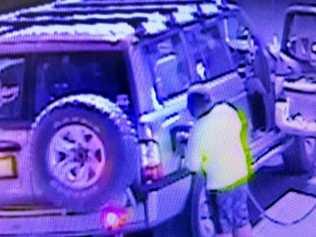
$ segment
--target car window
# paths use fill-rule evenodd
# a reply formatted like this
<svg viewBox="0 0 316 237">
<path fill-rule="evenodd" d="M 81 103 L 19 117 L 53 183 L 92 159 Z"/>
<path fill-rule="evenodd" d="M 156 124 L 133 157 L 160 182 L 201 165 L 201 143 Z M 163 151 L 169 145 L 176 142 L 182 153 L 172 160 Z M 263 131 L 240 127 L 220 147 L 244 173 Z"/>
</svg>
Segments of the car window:
<svg viewBox="0 0 316 237">
<path fill-rule="evenodd" d="M 249 63 L 250 58 L 248 56 L 256 51 L 256 46 L 257 42 L 252 32 L 240 16 L 233 15 L 224 19 L 223 22 L 225 38 L 227 44 L 231 52 L 235 66 L 245 66 L 245 64 Z"/>
<path fill-rule="evenodd" d="M 184 47 L 180 38 L 177 34 L 167 39 L 152 44 L 147 47 L 148 54 L 150 58 L 150 67 L 152 71 L 154 80 L 154 84 L 157 94 L 159 101 L 163 101 L 168 99 L 182 92 L 188 88 L 190 81 L 190 76 L 187 59 L 186 58 Z"/>
<path fill-rule="evenodd" d="M 225 22 L 227 31 L 226 38 L 228 41 L 232 41 L 237 40 L 241 38 L 246 27 L 242 25 L 237 17 L 228 17 Z"/>
<path fill-rule="evenodd" d="M 191 54 L 195 63 L 195 67 L 196 79 L 201 80 L 212 80 L 219 76 L 223 75 L 233 69 L 233 62 L 230 53 L 229 49 L 224 40 L 217 25 L 213 25 L 202 28 L 203 27 L 196 27 L 195 29 L 187 30 L 186 33 L 186 39 L 188 43 Z"/>
<path fill-rule="evenodd" d="M 74 53 L 72 54 L 57 54 L 41 55 L 37 60 L 36 79 L 37 77 L 36 90 L 36 97 L 35 110 L 37 114 L 46 106 L 50 103 L 58 99 L 69 95 L 78 94 L 92 94 L 101 95 L 115 102 L 118 95 L 125 94 L 129 94 L 129 88 L 127 78 L 127 73 L 126 64 L 121 54 L 81 53 Z"/>
<path fill-rule="evenodd" d="M 206 59 L 204 59 L 200 45 L 206 44 L 205 43 L 202 37 L 199 37 L 198 34 L 200 29 L 194 28 L 196 29 L 187 29 L 185 32 L 186 39 L 188 46 L 190 55 L 192 58 L 195 64 L 195 68 L 194 72 L 195 74 L 193 80 L 195 81 L 206 80 L 207 78 L 205 65 L 206 63 Z"/>
<path fill-rule="evenodd" d="M 300 14 L 296 13 L 293 17 L 288 26 L 287 25 L 289 31 L 286 37 L 286 44 L 287 50 L 291 55 L 300 60 L 307 61 L 311 61 L 309 60 L 316 61 L 316 33 L 310 28 L 315 26 L 316 20 L 316 14 Z"/>
<path fill-rule="evenodd" d="M 225 41 L 221 35 L 219 28 L 215 25 L 209 26 L 202 29 L 201 30 L 198 35 L 199 39 L 201 54 L 202 54 L 203 62 L 205 65 L 206 71 L 206 75 L 207 79 L 211 80 L 228 72 L 232 71 L 234 67 L 233 64 L 229 49 L 226 44 Z"/>
<path fill-rule="evenodd" d="M 22 105 L 23 101 L 24 81 L 24 77 L 25 63 L 24 59 L 20 58 L 4 58 L 0 60 L 0 120 L 9 119 L 22 119 L 23 113 L 23 109 Z"/>
</svg>

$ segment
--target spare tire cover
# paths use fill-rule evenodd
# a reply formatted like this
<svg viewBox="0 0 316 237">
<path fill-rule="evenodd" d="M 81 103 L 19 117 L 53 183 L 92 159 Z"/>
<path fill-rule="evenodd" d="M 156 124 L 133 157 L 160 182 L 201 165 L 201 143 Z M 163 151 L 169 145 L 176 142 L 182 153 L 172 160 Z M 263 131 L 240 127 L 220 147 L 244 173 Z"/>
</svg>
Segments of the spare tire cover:
<svg viewBox="0 0 316 237">
<path fill-rule="evenodd" d="M 131 122 L 119 107 L 103 97 L 92 95 L 74 95 L 57 101 L 47 107 L 38 117 L 33 125 L 31 141 L 32 177 L 35 195 L 58 206 L 75 211 L 85 211 L 98 209 L 107 202 L 114 200 L 122 195 L 135 179 L 139 166 L 137 154 L 137 144 L 136 133 Z"/>
</svg>

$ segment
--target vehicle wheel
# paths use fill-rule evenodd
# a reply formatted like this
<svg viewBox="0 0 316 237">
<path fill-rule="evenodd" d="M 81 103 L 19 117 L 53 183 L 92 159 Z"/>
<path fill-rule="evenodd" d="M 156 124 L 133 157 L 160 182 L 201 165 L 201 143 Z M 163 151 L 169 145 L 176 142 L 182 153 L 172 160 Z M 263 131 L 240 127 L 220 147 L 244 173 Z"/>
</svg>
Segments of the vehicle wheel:
<svg viewBox="0 0 316 237">
<path fill-rule="evenodd" d="M 295 136 L 293 144 L 283 155 L 285 170 L 292 174 L 311 174 L 313 171 L 313 166 L 315 165 L 316 157 L 316 140 L 315 138 L 305 137 L 301 137 Z"/>
<path fill-rule="evenodd" d="M 108 100 L 98 96 L 89 96 L 81 95 L 66 98 L 52 104 L 40 115 L 33 126 L 31 154 L 34 166 L 32 172 L 35 190 L 40 197 L 57 205 L 75 211 L 85 211 L 98 209 L 108 201 L 113 201 L 123 195 L 126 189 L 134 180 L 138 166 L 138 162 L 136 158 L 136 151 L 137 143 L 131 123 L 123 112 L 114 104 Z"/>
<path fill-rule="evenodd" d="M 191 237 L 211 237 L 215 235 L 215 231 L 212 219 L 211 218 L 211 210 L 208 208 L 205 185 L 205 180 L 202 175 L 194 175 L 193 178 L 190 195 L 188 198 L 186 207 L 184 211 L 180 215 L 176 217 L 172 220 L 158 227 L 155 231 L 155 237 L 172 237 L 176 236 Z"/>
</svg>

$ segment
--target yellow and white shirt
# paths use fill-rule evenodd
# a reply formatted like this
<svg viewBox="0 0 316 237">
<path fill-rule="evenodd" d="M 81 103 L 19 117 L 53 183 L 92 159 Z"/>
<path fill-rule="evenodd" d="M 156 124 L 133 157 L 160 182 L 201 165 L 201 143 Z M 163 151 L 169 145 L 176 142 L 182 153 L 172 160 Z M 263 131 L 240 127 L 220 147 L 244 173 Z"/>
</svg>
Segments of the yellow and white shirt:
<svg viewBox="0 0 316 237">
<path fill-rule="evenodd" d="M 215 106 L 212 110 L 197 121 L 191 132 L 188 144 L 187 156 L 188 168 L 193 171 L 201 171 L 202 165 L 205 170 L 207 179 L 207 189 L 212 190 L 224 189 L 236 184 L 242 180 L 248 178 L 249 174 L 247 158 L 241 139 L 241 135 L 242 123 L 236 110 L 231 106 L 225 103 L 222 103 Z"/>
</svg>

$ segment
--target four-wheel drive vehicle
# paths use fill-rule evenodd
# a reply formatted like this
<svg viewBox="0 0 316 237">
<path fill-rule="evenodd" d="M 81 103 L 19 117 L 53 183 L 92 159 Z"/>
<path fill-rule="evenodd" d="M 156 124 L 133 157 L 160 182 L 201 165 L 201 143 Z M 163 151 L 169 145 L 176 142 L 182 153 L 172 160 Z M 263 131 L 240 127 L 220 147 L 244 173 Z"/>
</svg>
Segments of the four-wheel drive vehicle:
<svg viewBox="0 0 316 237">
<path fill-rule="evenodd" d="M 286 16 L 279 60 L 276 71 L 275 84 L 277 101 L 276 106 L 276 123 L 283 131 L 294 136 L 299 145 L 297 149 L 303 149 L 306 153 L 305 159 L 300 161 L 294 158 L 292 167 L 297 171 L 312 170 L 314 160 L 316 153 L 316 142 L 315 138 L 316 134 L 316 99 L 315 95 L 316 91 L 315 83 L 316 75 L 316 34 L 313 29 L 316 19 L 316 7 L 311 5 L 295 5 L 288 8 Z"/>
<path fill-rule="evenodd" d="M 203 176 L 193 176 L 186 167 L 186 147 L 190 129 L 195 124 L 187 109 L 187 97 L 192 87 L 199 85 L 208 87 L 214 101 L 225 101 L 233 104 L 248 116 L 248 136 L 254 159 L 253 164 L 257 170 L 269 159 L 284 152 L 293 142 L 274 126 L 274 95 L 267 62 L 262 47 L 236 6 L 228 5 L 221 7 L 203 1 L 121 2 L 72 0 L 58 2 L 17 12 L 0 17 L 0 213 L 0 234 L 70 236 L 124 233 L 146 229 L 155 228 L 155 233 L 164 235 L 205 237 L 213 235 L 212 222 L 206 204 Z M 164 223 L 172 219 L 173 229 Z"/>
</svg>

